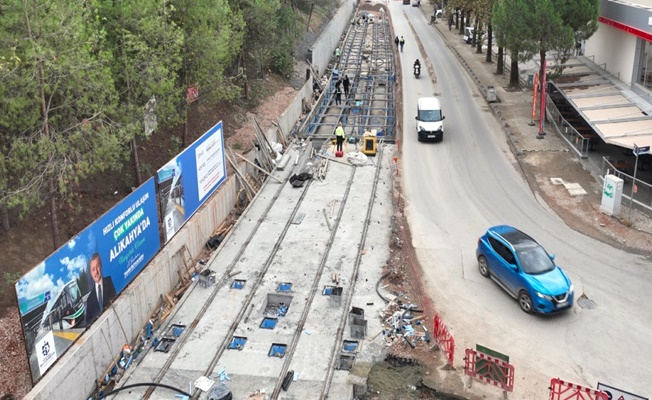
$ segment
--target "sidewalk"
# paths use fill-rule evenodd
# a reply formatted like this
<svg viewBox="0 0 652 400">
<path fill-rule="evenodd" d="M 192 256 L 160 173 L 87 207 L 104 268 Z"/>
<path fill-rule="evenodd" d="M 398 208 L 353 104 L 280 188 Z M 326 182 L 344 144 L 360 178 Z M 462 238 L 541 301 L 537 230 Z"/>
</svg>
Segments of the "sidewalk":
<svg viewBox="0 0 652 400">
<path fill-rule="evenodd" d="M 618 219 L 607 217 L 599 211 L 601 202 L 602 186 L 597 177 L 601 175 L 600 154 L 593 154 L 591 159 L 579 159 L 550 123 L 544 125 L 544 139 L 537 139 L 539 128 L 538 119 L 539 103 L 533 127 L 531 118 L 532 106 L 532 91 L 527 89 L 520 91 L 508 91 L 510 56 L 505 54 L 504 75 L 496 75 L 496 57 L 492 57 L 492 64 L 486 62 L 486 50 L 481 54 L 476 54 L 476 47 L 466 44 L 454 26 L 449 32 L 447 20 L 438 18 L 432 35 L 439 35 L 457 58 L 473 80 L 482 95 L 486 96 L 488 86 L 494 86 L 498 102 L 487 103 L 502 126 L 508 142 L 519 166 L 532 191 L 539 196 L 575 229 L 604 242 L 621 246 L 626 243 L 626 248 L 649 251 L 645 235 L 652 232 L 652 219 L 635 208 L 629 216 L 629 225 L 624 225 Z M 573 197 L 560 186 L 553 186 L 550 178 L 560 178 L 567 183 L 577 183 L 588 193 L 579 197 Z M 518 64 L 522 84 L 527 81 L 528 75 L 538 71 L 538 62 L 532 60 Z M 434 5 L 422 3 L 421 9 L 427 22 L 434 13 Z M 601 222 L 596 227 L 596 220 Z"/>
<path fill-rule="evenodd" d="M 497 117 L 502 123 L 508 139 L 515 155 L 520 157 L 524 152 L 533 151 L 569 151 L 564 143 L 552 130 L 550 126 L 544 126 L 545 140 L 536 139 L 539 128 L 538 124 L 530 127 L 532 102 L 530 91 L 525 90 L 521 92 L 508 92 L 504 89 L 508 86 L 509 76 L 509 68 L 511 61 L 507 53 L 504 57 L 504 75 L 496 75 L 496 58 L 494 53 L 491 64 L 486 63 L 486 46 L 481 54 L 476 54 L 476 47 L 465 43 L 454 24 L 449 32 L 447 20 L 438 18 L 434 27 L 450 49 L 458 58 L 476 84 L 481 93 L 486 96 L 488 87 L 492 86 L 496 93 L 497 103 L 489 103 Z M 518 65 L 522 83 L 526 82 L 529 74 L 534 74 L 538 69 L 538 64 L 532 60 Z M 434 12 L 434 5 L 422 3 L 421 9 L 426 19 L 430 19 Z"/>
</svg>

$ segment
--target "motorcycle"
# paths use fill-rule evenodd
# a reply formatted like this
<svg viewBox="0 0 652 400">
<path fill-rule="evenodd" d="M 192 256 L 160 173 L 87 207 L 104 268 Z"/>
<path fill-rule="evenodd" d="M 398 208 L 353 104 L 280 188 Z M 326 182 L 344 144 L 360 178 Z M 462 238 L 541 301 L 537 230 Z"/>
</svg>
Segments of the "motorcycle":
<svg viewBox="0 0 652 400">
<path fill-rule="evenodd" d="M 420 64 L 419 66 L 418 64 L 413 66 L 414 70 L 414 77 L 418 79 L 420 75 Z"/>
</svg>

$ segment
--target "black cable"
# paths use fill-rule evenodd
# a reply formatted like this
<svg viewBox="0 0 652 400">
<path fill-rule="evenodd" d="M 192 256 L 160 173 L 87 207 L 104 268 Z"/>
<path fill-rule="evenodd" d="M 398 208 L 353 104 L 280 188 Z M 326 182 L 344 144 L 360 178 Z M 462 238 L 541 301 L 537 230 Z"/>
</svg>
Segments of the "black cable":
<svg viewBox="0 0 652 400">
<path fill-rule="evenodd" d="M 390 272 L 388 272 L 386 273 L 380 277 L 376 284 L 376 291 L 378 295 L 385 303 L 389 303 L 390 301 L 389 299 L 384 297 L 380 292 L 379 290 L 379 286 L 383 279 L 385 279 L 388 275 L 389 277 Z"/>
<path fill-rule="evenodd" d="M 144 386 L 148 387 L 152 386 L 165 388 L 176 392 L 183 395 L 190 397 L 191 395 L 175 387 L 169 385 L 163 384 L 159 384 L 152 382 L 148 383 L 138 383 L 124 386 L 120 388 L 116 389 L 96 398 L 99 400 L 104 399 L 109 396 L 117 393 L 124 390 L 129 389 L 136 387 L 140 387 Z"/>
</svg>

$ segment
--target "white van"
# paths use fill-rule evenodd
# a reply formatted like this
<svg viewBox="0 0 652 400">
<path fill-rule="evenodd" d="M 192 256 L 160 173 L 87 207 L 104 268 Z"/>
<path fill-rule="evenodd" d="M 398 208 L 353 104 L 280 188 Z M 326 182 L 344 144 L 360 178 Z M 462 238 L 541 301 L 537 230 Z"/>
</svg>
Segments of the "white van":
<svg viewBox="0 0 652 400">
<path fill-rule="evenodd" d="M 439 141 L 443 140 L 444 129 L 443 124 L 443 120 L 446 118 L 443 115 L 439 99 L 435 97 L 424 97 L 418 99 L 417 105 L 416 126 L 419 141 L 424 141 L 428 140 L 435 141 Z"/>
</svg>

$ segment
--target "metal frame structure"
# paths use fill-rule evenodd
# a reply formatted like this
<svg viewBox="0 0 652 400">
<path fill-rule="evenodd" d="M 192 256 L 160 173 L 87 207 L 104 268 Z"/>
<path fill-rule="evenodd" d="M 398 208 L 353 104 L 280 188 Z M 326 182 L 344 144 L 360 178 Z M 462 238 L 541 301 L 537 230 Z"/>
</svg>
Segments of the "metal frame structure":
<svg viewBox="0 0 652 400">
<path fill-rule="evenodd" d="M 332 138 L 334 128 L 341 121 L 348 136 L 362 137 L 365 131 L 376 130 L 378 136 L 390 141 L 394 140 L 395 134 L 394 128 L 395 118 L 393 86 L 395 81 L 394 62 L 394 47 L 389 20 L 385 18 L 376 18 L 371 22 L 351 25 L 344 39 L 340 58 L 336 63 L 335 69 L 331 71 L 327 87 L 320 97 L 317 104 L 298 132 L 303 136 L 323 139 Z M 351 83 L 349 95 L 342 95 L 342 105 L 336 105 L 334 92 L 336 81 L 345 75 L 349 76 Z"/>
</svg>

